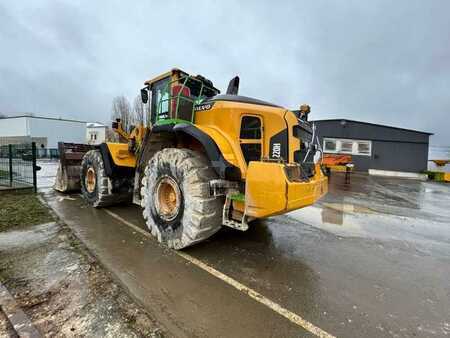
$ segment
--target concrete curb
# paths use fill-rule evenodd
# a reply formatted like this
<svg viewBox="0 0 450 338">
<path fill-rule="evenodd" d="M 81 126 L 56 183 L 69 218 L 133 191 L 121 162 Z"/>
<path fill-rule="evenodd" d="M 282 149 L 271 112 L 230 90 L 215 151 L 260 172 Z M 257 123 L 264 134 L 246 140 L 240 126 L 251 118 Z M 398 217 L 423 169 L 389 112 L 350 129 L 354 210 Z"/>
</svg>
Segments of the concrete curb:
<svg viewBox="0 0 450 338">
<path fill-rule="evenodd" d="M 0 307 L 2 311 L 3 311 L 19 337 L 37 338 L 42 336 L 39 332 L 34 326 L 29 318 L 22 310 L 9 292 L 4 285 L 0 281 Z"/>
<path fill-rule="evenodd" d="M 409 172 L 391 171 L 373 169 L 369 169 L 368 171 L 369 175 L 378 176 L 392 177 L 408 179 L 412 179 L 424 181 L 428 180 L 428 176 L 425 174 Z"/>
</svg>

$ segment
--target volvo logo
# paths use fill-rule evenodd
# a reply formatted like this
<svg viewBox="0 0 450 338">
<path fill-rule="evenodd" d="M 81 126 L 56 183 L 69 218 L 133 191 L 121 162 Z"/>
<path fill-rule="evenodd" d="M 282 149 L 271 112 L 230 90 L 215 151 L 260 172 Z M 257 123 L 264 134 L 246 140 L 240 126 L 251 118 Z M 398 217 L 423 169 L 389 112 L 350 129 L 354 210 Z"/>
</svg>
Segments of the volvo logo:
<svg viewBox="0 0 450 338">
<path fill-rule="evenodd" d="M 203 111 L 210 110 L 212 107 L 214 103 L 206 103 L 204 104 L 196 105 L 194 109 L 196 111 Z"/>
</svg>

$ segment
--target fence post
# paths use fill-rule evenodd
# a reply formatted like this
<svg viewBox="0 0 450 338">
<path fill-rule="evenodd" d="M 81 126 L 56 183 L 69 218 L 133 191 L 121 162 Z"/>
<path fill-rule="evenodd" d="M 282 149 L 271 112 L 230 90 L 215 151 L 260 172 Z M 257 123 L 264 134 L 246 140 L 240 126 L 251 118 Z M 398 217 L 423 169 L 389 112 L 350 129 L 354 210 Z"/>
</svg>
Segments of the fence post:
<svg viewBox="0 0 450 338">
<path fill-rule="evenodd" d="M 33 185 L 34 191 L 36 194 L 37 190 L 37 174 L 36 155 L 36 143 L 34 142 L 32 142 L 32 165 L 33 181 Z"/>
<path fill-rule="evenodd" d="M 13 171 L 12 154 L 12 144 L 10 144 L 8 145 L 9 155 L 9 171 L 10 187 L 14 186 L 13 185 Z"/>
</svg>

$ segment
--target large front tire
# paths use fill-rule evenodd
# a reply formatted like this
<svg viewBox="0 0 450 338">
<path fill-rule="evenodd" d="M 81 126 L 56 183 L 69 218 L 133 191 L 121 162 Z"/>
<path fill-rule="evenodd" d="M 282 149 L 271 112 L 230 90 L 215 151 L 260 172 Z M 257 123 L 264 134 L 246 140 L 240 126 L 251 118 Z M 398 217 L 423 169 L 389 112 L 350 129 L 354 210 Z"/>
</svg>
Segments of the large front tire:
<svg viewBox="0 0 450 338">
<path fill-rule="evenodd" d="M 82 195 L 87 202 L 94 207 L 98 208 L 121 203 L 130 203 L 132 196 L 131 189 L 122 189 L 122 192 L 113 193 L 114 182 L 106 174 L 102 157 L 99 150 L 90 150 L 84 155 L 81 166 L 81 175 L 80 179 Z M 126 186 L 130 184 L 122 184 Z M 121 180 L 126 181 L 126 178 Z"/>
<path fill-rule="evenodd" d="M 221 227 L 223 202 L 221 198 L 211 196 L 209 181 L 218 177 L 209 165 L 209 161 L 200 153 L 186 149 L 167 148 L 155 153 L 146 167 L 141 190 L 141 204 L 148 228 L 158 241 L 164 243 L 170 248 L 181 249 L 206 239 L 218 231 Z"/>
</svg>

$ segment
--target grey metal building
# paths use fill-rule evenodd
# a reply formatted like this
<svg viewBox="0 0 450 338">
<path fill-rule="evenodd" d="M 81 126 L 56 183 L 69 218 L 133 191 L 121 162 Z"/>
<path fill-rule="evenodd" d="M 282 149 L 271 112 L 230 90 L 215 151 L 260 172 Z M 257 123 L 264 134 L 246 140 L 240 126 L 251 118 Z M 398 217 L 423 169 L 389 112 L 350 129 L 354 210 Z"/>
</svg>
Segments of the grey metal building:
<svg viewBox="0 0 450 338">
<path fill-rule="evenodd" d="M 324 153 L 347 154 L 352 155 L 353 162 L 355 165 L 355 170 L 364 171 L 371 169 L 387 170 L 409 172 L 420 172 L 427 169 L 429 141 L 431 133 L 363 122 L 344 119 L 331 119 L 329 120 L 319 120 L 313 121 L 317 127 L 318 134 Z"/>
</svg>

